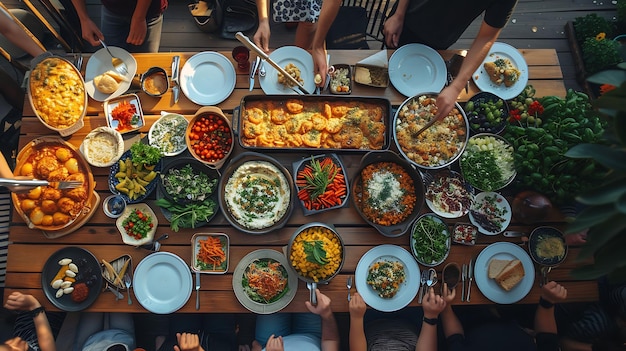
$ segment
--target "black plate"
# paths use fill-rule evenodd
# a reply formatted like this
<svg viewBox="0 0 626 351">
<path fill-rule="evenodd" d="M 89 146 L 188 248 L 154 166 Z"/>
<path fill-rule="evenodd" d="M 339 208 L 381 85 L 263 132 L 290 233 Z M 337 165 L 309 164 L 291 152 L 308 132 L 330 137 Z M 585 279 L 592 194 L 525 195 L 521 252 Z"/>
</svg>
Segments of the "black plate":
<svg viewBox="0 0 626 351">
<path fill-rule="evenodd" d="M 528 247 L 529 253 L 532 259 L 537 263 L 544 266 L 548 266 L 552 267 L 557 265 L 564 261 L 567 256 L 568 248 L 566 243 L 562 232 L 555 228 L 547 226 L 542 226 L 534 229 L 531 233 L 529 240 Z M 560 238 L 562 242 L 565 250 L 563 256 L 560 258 L 556 257 L 542 258 L 537 255 L 536 250 L 538 244 L 541 238 L 549 238 L 554 237 Z"/>
<path fill-rule="evenodd" d="M 84 249 L 77 247 L 66 247 L 57 251 L 50 256 L 44 265 L 42 270 L 41 281 L 44 293 L 50 302 L 59 309 L 70 312 L 76 311 L 80 311 L 90 306 L 98 297 L 101 291 L 103 283 L 101 275 L 101 269 L 97 259 L 92 253 Z M 71 258 L 73 262 L 78 266 L 79 270 L 76 281 L 73 285 L 81 282 L 88 283 L 89 289 L 89 294 L 86 300 L 76 303 L 72 301 L 70 295 L 64 295 L 59 298 L 55 297 L 57 290 L 51 287 L 51 282 L 61 267 L 57 262 L 64 258 Z M 95 279 L 91 276 L 95 274 Z"/>
</svg>

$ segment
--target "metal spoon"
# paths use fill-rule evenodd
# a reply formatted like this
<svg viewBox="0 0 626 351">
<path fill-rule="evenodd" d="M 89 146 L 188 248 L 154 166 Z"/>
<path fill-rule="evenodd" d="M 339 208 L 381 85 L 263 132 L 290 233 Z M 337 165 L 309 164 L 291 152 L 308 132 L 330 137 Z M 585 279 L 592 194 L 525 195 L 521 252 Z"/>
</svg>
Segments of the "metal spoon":
<svg viewBox="0 0 626 351">
<path fill-rule="evenodd" d="M 264 66 L 265 60 L 262 60 L 260 64 L 259 70 L 259 74 L 261 77 L 265 77 L 266 73 L 266 70 Z"/>
<path fill-rule="evenodd" d="M 429 288 L 433 286 L 437 283 L 437 273 L 434 268 L 430 268 L 428 271 L 428 278 L 426 282 L 426 283 L 428 287 Z"/>
<path fill-rule="evenodd" d="M 351 299 L 351 295 L 352 281 L 352 276 L 349 276 L 347 280 L 347 284 L 346 284 L 348 291 L 347 300 L 350 301 Z"/>
</svg>

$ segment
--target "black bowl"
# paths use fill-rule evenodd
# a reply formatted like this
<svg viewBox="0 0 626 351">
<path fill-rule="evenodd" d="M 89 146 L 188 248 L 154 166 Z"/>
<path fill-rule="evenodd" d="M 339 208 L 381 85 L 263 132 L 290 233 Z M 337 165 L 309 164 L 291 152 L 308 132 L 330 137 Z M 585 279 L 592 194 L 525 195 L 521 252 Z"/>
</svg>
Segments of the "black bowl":
<svg viewBox="0 0 626 351">
<path fill-rule="evenodd" d="M 499 134 L 504 130 L 508 121 L 510 110 L 506 101 L 493 93 L 487 92 L 480 92 L 471 97 L 465 105 L 464 110 L 469 122 L 470 130 L 472 134 L 483 133 L 488 133 Z"/>
</svg>

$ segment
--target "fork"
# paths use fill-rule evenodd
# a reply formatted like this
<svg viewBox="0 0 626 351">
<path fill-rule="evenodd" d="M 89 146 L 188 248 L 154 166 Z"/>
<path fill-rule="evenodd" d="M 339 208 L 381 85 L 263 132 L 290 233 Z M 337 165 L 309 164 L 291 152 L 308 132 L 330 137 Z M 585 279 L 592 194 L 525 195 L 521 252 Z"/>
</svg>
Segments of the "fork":
<svg viewBox="0 0 626 351">
<path fill-rule="evenodd" d="M 418 301 L 420 303 L 422 303 L 425 285 L 428 278 L 428 271 L 426 270 L 424 270 L 421 272 L 420 281 L 419 296 Z"/>
<path fill-rule="evenodd" d="M 81 181 L 60 181 L 50 182 L 46 180 L 26 179 L 22 179 L 0 178 L 0 186 L 4 186 L 11 189 L 11 191 L 17 192 L 26 190 L 34 188 L 40 186 L 50 186 L 57 189 L 62 190 L 75 188 L 79 187 L 84 183 Z"/>
<path fill-rule="evenodd" d="M 125 63 L 124 64 L 123 60 L 113 55 L 106 44 L 100 39 L 99 40 L 100 42 L 112 58 L 111 61 L 113 66 L 118 73 L 125 76 L 128 74 L 128 70 Z"/>
<path fill-rule="evenodd" d="M 130 291 L 131 283 L 131 279 L 129 275 L 130 274 L 125 274 L 123 278 L 124 279 L 124 283 L 127 289 L 128 297 L 128 305 L 131 305 L 132 303 Z"/>
</svg>

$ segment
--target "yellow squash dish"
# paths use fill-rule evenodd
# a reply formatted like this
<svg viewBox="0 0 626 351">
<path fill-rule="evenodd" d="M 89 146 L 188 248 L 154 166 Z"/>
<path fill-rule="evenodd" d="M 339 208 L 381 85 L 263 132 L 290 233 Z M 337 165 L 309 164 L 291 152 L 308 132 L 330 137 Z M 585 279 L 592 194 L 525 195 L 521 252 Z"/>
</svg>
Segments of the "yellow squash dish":
<svg viewBox="0 0 626 351">
<path fill-rule="evenodd" d="M 57 129 L 65 129 L 70 127 L 76 123 L 83 115 L 85 109 L 86 99 L 84 84 L 82 78 L 74 66 L 67 61 L 59 58 L 51 57 L 45 59 L 36 65 L 32 71 L 29 78 L 30 94 L 33 108 L 42 121 L 51 127 Z"/>
</svg>

